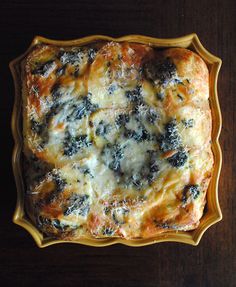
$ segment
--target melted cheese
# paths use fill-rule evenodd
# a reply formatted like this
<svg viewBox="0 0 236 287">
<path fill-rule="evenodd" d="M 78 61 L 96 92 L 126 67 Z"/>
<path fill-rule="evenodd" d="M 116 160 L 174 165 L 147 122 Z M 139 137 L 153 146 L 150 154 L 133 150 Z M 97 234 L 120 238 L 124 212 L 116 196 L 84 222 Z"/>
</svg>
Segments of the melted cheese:
<svg viewBox="0 0 236 287">
<path fill-rule="evenodd" d="M 22 64 L 24 84 L 23 90 L 24 110 L 24 151 L 26 159 L 25 175 L 27 186 L 27 200 L 31 216 L 38 228 L 46 234 L 69 240 L 84 237 L 94 237 L 99 238 L 112 236 L 130 238 L 150 237 L 167 230 L 190 230 L 196 228 L 203 213 L 206 192 L 211 176 L 213 161 L 210 143 L 211 133 L 211 114 L 208 100 L 209 92 L 207 67 L 201 58 L 189 50 L 176 48 L 159 51 L 141 44 L 108 42 L 84 47 L 58 47 L 47 45 L 39 45 L 30 53 Z"/>
</svg>

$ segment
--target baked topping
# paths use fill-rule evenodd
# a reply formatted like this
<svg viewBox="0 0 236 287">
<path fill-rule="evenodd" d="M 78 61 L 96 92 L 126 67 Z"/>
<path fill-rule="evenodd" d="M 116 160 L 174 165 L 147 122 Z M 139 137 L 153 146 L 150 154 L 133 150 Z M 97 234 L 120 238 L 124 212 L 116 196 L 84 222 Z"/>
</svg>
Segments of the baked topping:
<svg viewBox="0 0 236 287">
<path fill-rule="evenodd" d="M 50 45 L 39 45 L 29 55 L 26 60 L 24 104 L 24 149 L 27 165 L 26 174 L 28 200 L 33 207 L 35 220 L 41 231 L 49 235 L 65 238 L 120 236 L 125 238 L 148 237 L 168 229 L 189 230 L 197 225 L 202 214 L 202 208 L 213 162 L 209 142 L 211 123 L 208 97 L 205 93 L 208 80 L 203 80 L 201 73 L 207 69 L 203 61 L 190 51 L 178 48 L 159 51 L 148 46 L 130 43 L 101 42 L 93 45 L 80 47 L 58 47 Z M 202 69 L 196 68 L 196 61 Z"/>
</svg>

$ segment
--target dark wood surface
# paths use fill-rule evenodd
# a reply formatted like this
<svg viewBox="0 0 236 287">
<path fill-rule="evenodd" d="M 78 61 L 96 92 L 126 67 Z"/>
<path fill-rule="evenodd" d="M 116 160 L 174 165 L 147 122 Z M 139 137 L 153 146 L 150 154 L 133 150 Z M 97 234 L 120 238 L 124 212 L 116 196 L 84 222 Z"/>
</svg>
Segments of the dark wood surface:
<svg viewBox="0 0 236 287">
<path fill-rule="evenodd" d="M 28 0 L 0 0 L 0 32 L 1 38 L 0 55 L 1 139 L 1 183 L 0 272 L 0 286 L 136 286 L 157 286 L 230 287 L 236 286 L 236 230 L 235 226 L 236 214 L 236 152 L 236 19 L 236 1 L 209 1 L 205 0 L 183 1 L 147 1 L 135 0 L 97 1 L 61 0 L 55 1 L 43 0 L 35 2 Z M 54 39 L 71 39 L 93 34 L 102 34 L 114 36 L 129 34 L 142 34 L 157 37 L 175 37 L 184 35 L 195 31 L 205 47 L 224 61 L 219 78 L 219 95 L 223 116 L 223 127 L 221 137 L 223 153 L 223 165 L 219 189 L 219 197 L 224 219 L 209 229 L 203 237 L 198 247 L 194 247 L 176 243 L 166 243 L 140 248 L 132 248 L 118 245 L 104 248 L 95 248 L 77 245 L 58 245 L 42 249 L 37 248 L 29 233 L 11 222 L 16 200 L 16 190 L 11 167 L 11 155 L 13 144 L 10 128 L 10 121 L 14 95 L 13 83 L 8 66 L 9 61 L 24 52 L 35 35 L 40 35 Z"/>
</svg>

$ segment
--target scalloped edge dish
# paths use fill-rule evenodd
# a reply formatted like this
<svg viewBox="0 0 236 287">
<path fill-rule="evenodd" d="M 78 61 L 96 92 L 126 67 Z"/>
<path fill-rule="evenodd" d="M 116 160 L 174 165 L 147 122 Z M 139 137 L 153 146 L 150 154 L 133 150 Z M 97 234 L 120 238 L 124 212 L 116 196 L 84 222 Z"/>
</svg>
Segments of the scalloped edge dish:
<svg viewBox="0 0 236 287">
<path fill-rule="evenodd" d="M 15 90 L 15 100 L 12 117 L 12 133 L 14 138 L 15 144 L 12 157 L 12 163 L 17 189 L 17 201 L 13 219 L 14 223 L 21 226 L 29 232 L 39 247 L 44 247 L 58 243 L 77 243 L 97 247 L 106 246 L 118 243 L 130 246 L 143 246 L 156 243 L 169 241 L 197 245 L 206 230 L 211 226 L 222 219 L 222 215 L 218 200 L 218 185 L 222 161 L 222 155 L 219 143 L 219 138 L 222 124 L 222 120 L 217 91 L 217 81 L 219 72 L 222 62 L 219 58 L 209 53 L 202 45 L 197 35 L 193 33 L 182 37 L 170 39 L 161 39 L 138 35 L 131 35 L 115 38 L 99 35 L 90 36 L 79 39 L 67 41 L 60 41 L 48 39 L 40 36 L 35 37 L 27 51 L 22 55 L 10 62 L 9 66 L 14 80 Z M 119 238 L 97 239 L 83 239 L 76 241 L 57 240 L 53 238 L 46 237 L 33 225 L 25 211 L 24 200 L 24 187 L 22 173 L 21 162 L 22 148 L 23 144 L 21 128 L 21 107 L 22 103 L 21 94 L 21 78 L 20 63 L 23 58 L 28 54 L 32 47 L 40 43 L 52 44 L 61 46 L 82 45 L 101 40 L 105 40 L 119 42 L 126 41 L 140 43 L 162 48 L 173 47 L 181 47 L 188 48 L 202 57 L 208 66 L 210 77 L 210 103 L 211 107 L 213 124 L 212 135 L 212 149 L 214 156 L 214 166 L 213 175 L 207 193 L 207 208 L 200 222 L 200 224 L 195 230 L 189 231 L 168 231 L 152 238 L 146 239 L 138 239 L 130 240 Z"/>
</svg>

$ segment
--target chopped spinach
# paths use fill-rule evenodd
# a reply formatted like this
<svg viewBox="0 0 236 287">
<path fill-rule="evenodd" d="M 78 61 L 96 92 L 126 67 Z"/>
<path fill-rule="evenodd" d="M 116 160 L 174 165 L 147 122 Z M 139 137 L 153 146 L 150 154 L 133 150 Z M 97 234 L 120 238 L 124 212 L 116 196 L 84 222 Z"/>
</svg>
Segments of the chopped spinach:
<svg viewBox="0 0 236 287">
<path fill-rule="evenodd" d="M 55 219 L 51 221 L 53 227 L 54 226 L 56 229 L 63 230 L 63 226 L 64 227 L 61 223 L 60 220 L 56 219 Z"/>
<path fill-rule="evenodd" d="M 97 136 L 104 136 L 110 132 L 112 128 L 110 124 L 105 124 L 103 120 L 101 120 L 98 125 L 95 132 Z"/>
<path fill-rule="evenodd" d="M 53 101 L 57 101 L 62 95 L 61 91 L 60 90 L 60 85 L 61 84 L 57 83 L 55 84 L 54 84 L 51 90 L 51 93 Z"/>
<path fill-rule="evenodd" d="M 174 79 L 174 80 L 176 84 L 184 85 L 184 83 L 180 80 L 177 78 Z"/>
<path fill-rule="evenodd" d="M 141 189 L 143 183 L 141 179 L 141 175 L 139 174 L 132 174 L 127 183 L 129 184 L 129 180 L 130 182 L 133 186 L 139 190 L 140 189 Z"/>
<path fill-rule="evenodd" d="M 73 195 L 68 198 L 65 208 L 64 213 L 65 216 L 71 215 L 69 214 L 74 214 L 78 215 L 85 216 L 87 215 L 90 209 L 89 200 L 89 196 L 86 194 L 82 195 L 78 194 L 71 194 Z"/>
<path fill-rule="evenodd" d="M 112 227 L 108 227 L 104 226 L 102 232 L 103 235 L 110 236 L 114 235 L 115 231 Z"/>
<path fill-rule="evenodd" d="M 80 49 L 79 49 L 75 51 L 60 51 L 58 55 L 59 60 L 60 60 L 63 65 L 68 64 L 68 63 L 72 65 L 81 63 L 81 59 L 82 60 L 84 56 L 84 52 Z"/>
<path fill-rule="evenodd" d="M 115 122 L 115 124 L 119 127 L 125 126 L 125 124 L 129 122 L 130 118 L 128 114 L 120 114 L 116 117 Z"/>
<path fill-rule="evenodd" d="M 179 150 L 176 154 L 175 153 L 172 157 L 168 158 L 168 162 L 174 167 L 178 168 L 184 165 L 186 162 L 188 158 L 188 156 L 187 152 L 183 149 Z"/>
<path fill-rule="evenodd" d="M 123 148 L 118 144 L 113 144 L 115 145 L 109 144 L 107 144 L 104 148 L 102 152 L 102 154 L 105 158 L 106 164 L 108 164 L 108 167 L 115 172 L 120 172 L 120 162 L 123 157 L 124 157 Z"/>
<path fill-rule="evenodd" d="M 189 200 L 193 200 L 197 199 L 200 194 L 200 189 L 199 185 L 195 184 L 197 185 L 189 185 L 185 186 L 184 190 L 183 191 L 182 201 L 186 204 L 188 201 Z"/>
<path fill-rule="evenodd" d="M 145 128 L 140 126 L 137 130 L 133 130 L 125 128 L 124 133 L 124 137 L 135 140 L 135 141 L 139 142 L 151 140 L 152 138 L 151 136 Z"/>
<path fill-rule="evenodd" d="M 154 110 L 155 109 L 149 108 L 146 116 L 148 122 L 151 122 L 149 123 L 154 124 L 158 118 L 159 117 L 158 113 Z"/>
<path fill-rule="evenodd" d="M 104 214 L 107 215 L 108 215 L 111 209 L 109 209 L 111 208 L 107 206 L 105 207 L 104 208 Z"/>
<path fill-rule="evenodd" d="M 125 222 L 125 216 L 129 213 L 129 209 L 125 207 L 119 207 L 112 210 L 112 217 L 115 223 L 115 224 L 120 225 L 124 224 Z"/>
<path fill-rule="evenodd" d="M 63 109 L 64 105 L 65 104 L 60 104 L 56 101 L 57 102 L 54 102 L 50 109 L 45 116 L 45 123 L 47 127 L 52 117 L 56 115 Z"/>
<path fill-rule="evenodd" d="M 126 91 L 125 94 L 125 95 L 128 99 L 129 101 L 134 102 L 141 102 L 142 98 L 141 86 L 137 86 L 135 89 Z"/>
<path fill-rule="evenodd" d="M 52 175 L 52 181 L 53 181 L 55 185 L 54 190 L 47 194 L 46 195 L 42 200 L 43 203 L 46 204 L 50 204 L 59 198 L 59 194 L 63 192 L 67 183 L 65 179 L 62 178 L 60 174 L 55 171 L 53 171 L 51 175 Z"/>
<path fill-rule="evenodd" d="M 116 172 L 119 171 L 120 171 L 120 161 L 123 157 L 124 156 L 123 151 L 123 150 L 120 146 L 116 145 L 113 148 L 112 152 L 112 156 L 113 160 L 111 163 L 110 161 L 109 168 Z"/>
<path fill-rule="evenodd" d="M 65 179 L 64 179 L 57 173 L 53 173 L 52 176 L 53 180 L 55 183 L 56 187 L 55 191 L 59 193 L 63 191 L 64 191 L 64 189 L 67 183 Z"/>
<path fill-rule="evenodd" d="M 161 151 L 166 152 L 171 150 L 175 150 L 179 148 L 182 142 L 177 128 L 177 122 L 174 120 L 171 121 L 165 125 L 165 133 L 158 138 L 158 139 L 160 146 Z"/>
<path fill-rule="evenodd" d="M 170 164 L 174 167 L 178 168 L 184 165 L 186 162 L 188 158 L 188 154 L 187 153 L 182 146 L 182 141 L 179 134 L 177 127 L 177 123 L 176 120 L 173 120 L 166 124 L 165 129 L 165 133 L 158 137 L 157 139 L 159 143 L 160 151 L 165 152 L 173 150 L 177 150 L 177 152 L 172 156 L 167 159 Z"/>
<path fill-rule="evenodd" d="M 40 214 L 37 218 L 37 224 L 39 228 L 48 234 L 52 234 L 55 233 L 54 228 L 58 231 L 56 232 L 69 232 L 74 229 L 78 227 L 76 226 L 70 226 L 67 224 L 62 223 L 59 219 L 51 219 L 41 215 Z"/>
<path fill-rule="evenodd" d="M 36 68 L 32 70 L 32 74 L 37 75 L 44 76 L 42 77 L 47 77 L 52 71 L 55 67 L 56 65 L 54 61 L 55 60 L 50 60 L 48 61 L 43 63 L 39 63 L 37 67 Z"/>
<path fill-rule="evenodd" d="M 95 111 L 98 107 L 98 105 L 94 104 L 91 103 L 90 98 L 91 94 L 90 94 L 87 96 L 82 98 L 81 103 L 79 104 L 75 104 L 73 105 L 73 109 L 71 113 L 67 116 L 67 120 L 70 121 L 79 120 Z"/>
<path fill-rule="evenodd" d="M 144 120 L 144 119 L 148 121 L 149 123 L 154 124 L 154 123 L 158 118 L 159 116 L 157 112 L 154 108 L 147 106 L 145 103 L 141 102 L 137 104 L 136 104 L 134 108 L 133 113 L 136 117 L 134 118 L 138 121 Z"/>
<path fill-rule="evenodd" d="M 92 142 L 89 140 L 87 135 L 72 136 L 70 132 L 68 131 L 66 131 L 64 140 L 63 145 L 63 154 L 67 156 L 72 156 L 75 154 L 82 148 L 88 147 L 92 145 Z"/>
<path fill-rule="evenodd" d="M 93 48 L 89 48 L 88 51 L 88 61 L 90 65 L 94 60 L 96 56 L 97 52 L 97 49 Z"/>
<path fill-rule="evenodd" d="M 157 99 L 161 101 L 163 101 L 165 96 L 164 92 L 160 92 L 156 94 Z"/>
<path fill-rule="evenodd" d="M 166 229 L 173 228 L 166 222 L 161 222 L 155 219 L 154 218 L 153 223 L 154 223 L 156 227 Z"/>
<path fill-rule="evenodd" d="M 108 87 L 108 91 L 109 95 L 112 95 L 117 88 L 117 85 L 113 84 L 112 84 Z"/>
<path fill-rule="evenodd" d="M 195 123 L 194 119 L 187 119 L 189 120 L 185 119 L 183 120 L 182 121 L 182 122 L 186 129 L 187 128 L 192 128 L 193 127 Z"/>
<path fill-rule="evenodd" d="M 40 215 L 37 217 L 37 223 L 39 227 L 41 227 L 45 225 L 50 225 L 51 223 L 51 219 L 48 218 L 44 216 Z"/>
<path fill-rule="evenodd" d="M 85 175 L 89 175 L 91 178 L 94 178 L 94 176 L 91 171 L 88 167 L 82 167 L 80 168 L 81 172 Z"/>
<path fill-rule="evenodd" d="M 57 67 L 56 74 L 58 77 L 59 77 L 64 75 L 66 71 L 67 65 L 68 64 L 66 64 L 62 66 L 58 68 Z"/>
<path fill-rule="evenodd" d="M 147 79 L 152 81 L 153 82 L 159 81 L 161 84 L 165 84 L 167 83 L 175 77 L 177 72 L 176 67 L 172 61 L 168 58 L 166 58 L 162 60 L 152 61 L 154 60 L 147 62 L 144 66 L 144 73 Z"/>
<path fill-rule="evenodd" d="M 145 178 L 147 178 L 149 184 L 151 184 L 154 180 L 156 178 L 157 174 L 159 171 L 158 159 L 157 152 L 154 150 L 149 150 L 147 151 L 148 155 L 147 163 L 146 165 L 146 169 L 143 169 L 142 177 Z"/>
<path fill-rule="evenodd" d="M 43 123 L 39 123 L 39 122 L 32 118 L 30 121 L 31 129 L 32 131 L 39 135 L 42 134 L 44 128 Z"/>
<path fill-rule="evenodd" d="M 154 173 L 159 171 L 159 168 L 155 161 L 151 161 L 150 164 L 150 172 Z"/>
</svg>

